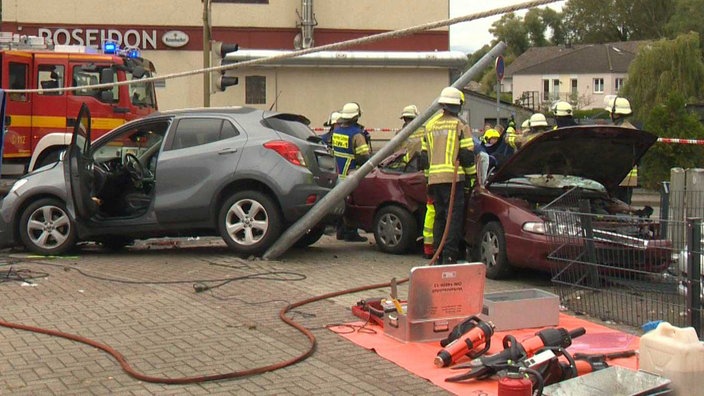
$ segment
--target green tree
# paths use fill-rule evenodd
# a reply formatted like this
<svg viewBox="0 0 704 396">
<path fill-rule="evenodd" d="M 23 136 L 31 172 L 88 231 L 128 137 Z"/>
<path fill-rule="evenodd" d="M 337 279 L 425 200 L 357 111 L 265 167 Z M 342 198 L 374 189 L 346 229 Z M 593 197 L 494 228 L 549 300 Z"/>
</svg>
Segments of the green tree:
<svg viewBox="0 0 704 396">
<path fill-rule="evenodd" d="M 521 19 L 513 13 L 503 14 L 499 21 L 494 22 L 489 30 L 496 39 L 492 43 L 497 43 L 501 41 L 505 42 L 508 46 L 507 53 L 516 54 L 520 54 L 526 51 L 530 46 L 526 29 Z"/>
<path fill-rule="evenodd" d="M 674 12 L 664 27 L 668 37 L 673 38 L 679 34 L 694 31 L 699 33 L 701 39 L 704 35 L 704 24 L 701 22 L 704 21 L 704 0 L 677 0 L 674 5 Z M 701 41 L 702 47 L 704 50 L 704 41 Z"/>
<path fill-rule="evenodd" d="M 645 40 L 662 38 L 666 36 L 665 26 L 673 12 L 673 0 L 603 0 L 599 1 L 587 0 L 569 0 L 563 9 L 564 24 L 569 40 L 573 43 L 602 43 L 635 40 Z"/>
<path fill-rule="evenodd" d="M 629 77 L 621 93 L 630 100 L 636 120 L 643 120 L 643 129 L 654 133 L 661 137 L 696 139 L 704 139 L 704 127 L 695 115 L 688 113 L 684 103 L 700 102 L 704 97 L 704 68 L 698 32 L 681 35 L 673 40 L 662 40 L 651 43 L 641 49 L 629 68 Z M 699 146 L 679 144 L 665 144 L 659 143 L 654 146 L 643 159 L 639 173 L 641 184 L 648 188 L 655 188 L 659 182 L 669 179 L 670 169 L 674 167 L 704 167 L 704 150 Z"/>
<path fill-rule="evenodd" d="M 673 40 L 662 40 L 651 43 L 641 49 L 629 68 L 629 76 L 622 92 L 624 96 L 628 97 L 634 109 L 634 114 L 637 119 L 645 119 L 649 111 L 657 105 L 665 102 L 672 92 L 677 92 L 689 102 L 697 102 L 701 100 L 704 92 L 704 68 L 698 33 L 692 32 L 679 36 Z"/>
<path fill-rule="evenodd" d="M 670 169 L 675 167 L 688 168 L 704 168 L 704 148 L 695 145 L 656 143 L 647 153 L 642 160 L 639 172 L 639 181 L 642 186 L 651 189 L 656 189 L 661 182 L 670 179 Z M 675 91 L 671 91 L 665 101 L 651 109 L 642 128 L 661 137 L 696 139 L 704 139 L 704 125 L 699 121 L 697 116 L 686 111 L 684 96 Z"/>
</svg>

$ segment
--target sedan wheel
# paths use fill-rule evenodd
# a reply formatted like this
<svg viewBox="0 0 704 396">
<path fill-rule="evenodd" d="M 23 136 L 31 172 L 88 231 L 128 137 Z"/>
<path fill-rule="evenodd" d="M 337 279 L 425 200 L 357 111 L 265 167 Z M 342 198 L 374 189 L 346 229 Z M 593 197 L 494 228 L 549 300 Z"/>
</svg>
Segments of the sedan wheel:
<svg viewBox="0 0 704 396">
<path fill-rule="evenodd" d="M 239 253 L 259 255 L 265 252 L 279 236 L 282 230 L 281 218 L 278 208 L 268 196 L 256 191 L 243 191 L 232 196 L 223 204 L 218 218 L 221 236 L 231 249 Z"/>
<path fill-rule="evenodd" d="M 69 216 L 64 204 L 59 200 L 51 198 L 45 198 L 37 201 L 29 205 L 21 214 L 19 227 L 20 239 L 27 249 L 35 253 L 45 255 L 59 255 L 65 253 L 74 247 L 76 242 L 76 234 L 75 227 Z"/>
<path fill-rule="evenodd" d="M 401 254 L 405 253 L 414 245 L 417 234 L 417 226 L 416 221 L 412 214 L 404 208 L 397 206 L 387 206 L 380 209 L 375 218 L 373 228 L 376 242 L 380 249 L 385 252 L 395 254 Z"/>
<path fill-rule="evenodd" d="M 488 222 L 482 229 L 480 237 L 479 252 L 479 259 L 486 264 L 486 276 L 491 279 L 500 279 L 505 278 L 511 274 L 512 268 L 507 261 L 505 237 L 503 229 L 499 222 Z"/>
</svg>

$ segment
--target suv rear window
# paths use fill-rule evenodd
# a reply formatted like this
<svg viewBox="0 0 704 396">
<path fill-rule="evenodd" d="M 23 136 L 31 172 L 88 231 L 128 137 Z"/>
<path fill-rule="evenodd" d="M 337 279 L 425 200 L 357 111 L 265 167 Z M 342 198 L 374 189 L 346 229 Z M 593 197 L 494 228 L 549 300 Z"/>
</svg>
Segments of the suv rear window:
<svg viewBox="0 0 704 396">
<path fill-rule="evenodd" d="M 264 125 L 270 128 L 286 134 L 290 136 L 305 140 L 312 136 L 316 136 L 314 132 L 308 127 L 309 120 L 302 116 L 291 114 L 278 114 L 263 120 Z"/>
</svg>

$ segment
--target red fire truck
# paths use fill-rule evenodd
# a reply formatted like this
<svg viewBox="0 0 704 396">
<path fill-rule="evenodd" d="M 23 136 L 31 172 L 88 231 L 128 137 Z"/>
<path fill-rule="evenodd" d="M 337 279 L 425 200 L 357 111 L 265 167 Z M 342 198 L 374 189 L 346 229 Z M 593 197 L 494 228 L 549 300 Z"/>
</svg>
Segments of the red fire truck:
<svg viewBox="0 0 704 396">
<path fill-rule="evenodd" d="M 144 79 L 153 76 L 155 70 L 151 62 L 142 58 L 137 50 L 120 50 L 115 43 L 106 43 L 101 53 L 89 47 L 77 46 L 54 46 L 44 38 L 0 33 L 0 66 L 1 84 L 4 89 L 26 90 L 35 89 L 39 92 L 7 93 L 3 162 L 1 168 L 3 177 L 16 177 L 58 159 L 61 152 L 70 142 L 75 119 L 83 102 L 89 106 L 92 117 L 93 137 L 97 137 L 127 121 L 152 113 L 158 109 L 153 82 L 145 82 L 113 86 L 109 88 L 91 88 L 92 85 Z M 76 90 L 65 89 L 72 87 Z"/>
</svg>

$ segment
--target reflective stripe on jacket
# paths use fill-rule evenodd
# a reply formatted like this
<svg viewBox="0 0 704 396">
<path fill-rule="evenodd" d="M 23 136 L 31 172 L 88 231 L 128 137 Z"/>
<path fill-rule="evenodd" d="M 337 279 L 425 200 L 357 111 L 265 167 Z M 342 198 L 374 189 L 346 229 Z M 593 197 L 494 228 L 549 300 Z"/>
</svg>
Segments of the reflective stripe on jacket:
<svg viewBox="0 0 704 396">
<path fill-rule="evenodd" d="M 333 153 L 336 160 L 338 174 L 339 173 L 343 179 L 352 169 L 356 169 L 357 165 L 357 159 L 361 156 L 369 156 L 370 151 L 360 127 L 355 124 L 350 126 L 339 126 L 334 129 L 332 133 L 332 143 Z"/>
<path fill-rule="evenodd" d="M 618 186 L 625 187 L 634 187 L 638 186 L 638 173 L 637 166 L 634 166 L 625 178 L 621 182 Z M 624 118 L 619 118 L 621 119 L 616 120 L 614 124 L 623 128 L 638 129 L 634 125 Z"/>
<path fill-rule="evenodd" d="M 428 153 L 428 160 L 429 164 L 428 173 L 428 184 L 452 183 L 454 177 L 455 167 L 455 163 L 458 159 L 459 153 L 461 149 L 473 151 L 474 145 L 468 126 L 455 116 L 445 114 L 440 117 L 428 123 L 422 145 L 422 149 Z M 465 171 L 462 167 L 458 167 L 457 172 L 457 181 L 464 181 Z"/>
</svg>

